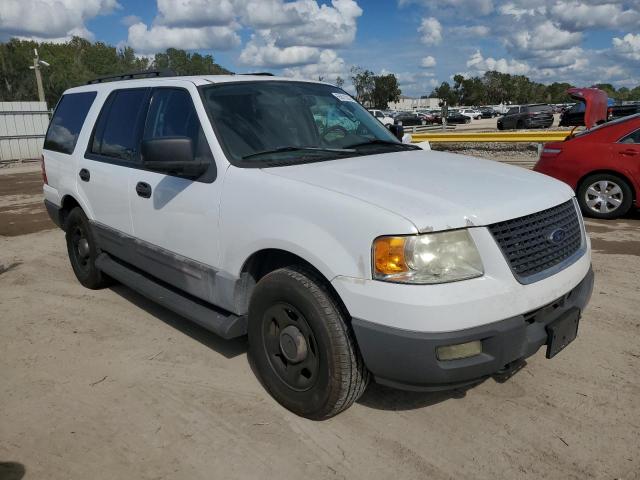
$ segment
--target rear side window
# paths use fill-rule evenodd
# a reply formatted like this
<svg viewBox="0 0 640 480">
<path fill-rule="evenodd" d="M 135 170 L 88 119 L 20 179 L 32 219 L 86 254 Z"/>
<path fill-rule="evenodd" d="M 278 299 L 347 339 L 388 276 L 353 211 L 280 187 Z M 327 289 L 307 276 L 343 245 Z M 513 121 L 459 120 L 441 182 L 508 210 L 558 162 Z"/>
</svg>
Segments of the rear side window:
<svg viewBox="0 0 640 480">
<path fill-rule="evenodd" d="M 142 89 L 121 90 L 113 92 L 105 103 L 98 119 L 91 148 L 91 153 L 129 162 L 136 161 L 139 155 L 140 127 L 146 108 L 149 89 Z"/>
<path fill-rule="evenodd" d="M 88 112 L 96 96 L 96 92 L 64 94 L 57 106 L 46 135 L 44 145 L 44 149 L 67 154 L 71 154 L 75 147 L 79 135 Z"/>
<path fill-rule="evenodd" d="M 620 140 L 620 143 L 629 144 L 640 144 L 640 129 L 638 129 Z"/>
</svg>

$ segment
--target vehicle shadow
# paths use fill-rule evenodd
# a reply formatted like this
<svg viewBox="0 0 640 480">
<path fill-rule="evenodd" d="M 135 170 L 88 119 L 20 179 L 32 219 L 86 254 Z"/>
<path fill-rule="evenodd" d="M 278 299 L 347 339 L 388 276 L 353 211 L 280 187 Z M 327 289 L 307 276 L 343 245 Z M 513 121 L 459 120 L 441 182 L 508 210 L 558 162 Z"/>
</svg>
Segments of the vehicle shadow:
<svg viewBox="0 0 640 480">
<path fill-rule="evenodd" d="M 115 293 L 166 324 L 197 341 L 214 351 L 222 355 L 226 358 L 233 358 L 239 355 L 246 353 L 248 345 L 246 336 L 230 340 L 226 340 L 211 332 L 201 327 L 195 323 L 161 306 L 121 284 L 117 284 L 109 288 Z"/>
<path fill-rule="evenodd" d="M 429 392 L 420 392 L 399 390 L 381 385 L 376 383 L 371 383 L 363 395 L 356 403 L 376 410 L 397 411 L 405 411 L 419 409 L 435 405 L 450 400 L 461 399 L 465 397 L 467 391 L 483 382 L 479 382 L 474 384 L 452 390 Z"/>
<path fill-rule="evenodd" d="M 25 474 L 26 470 L 25 466 L 23 464 L 16 462 L 4 462 L 0 461 L 0 480 L 19 480 L 23 478 Z"/>
</svg>

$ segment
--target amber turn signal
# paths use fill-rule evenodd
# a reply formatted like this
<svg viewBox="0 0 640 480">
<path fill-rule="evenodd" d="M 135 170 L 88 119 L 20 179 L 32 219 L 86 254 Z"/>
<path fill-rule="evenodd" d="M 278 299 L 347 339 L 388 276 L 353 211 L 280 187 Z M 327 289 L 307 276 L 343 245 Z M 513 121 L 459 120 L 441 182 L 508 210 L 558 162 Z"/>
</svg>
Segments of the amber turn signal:
<svg viewBox="0 0 640 480">
<path fill-rule="evenodd" d="M 388 275 L 406 272 L 408 269 L 405 259 L 405 243 L 406 237 L 378 237 L 374 243 L 374 259 L 376 272 L 379 274 Z"/>
</svg>

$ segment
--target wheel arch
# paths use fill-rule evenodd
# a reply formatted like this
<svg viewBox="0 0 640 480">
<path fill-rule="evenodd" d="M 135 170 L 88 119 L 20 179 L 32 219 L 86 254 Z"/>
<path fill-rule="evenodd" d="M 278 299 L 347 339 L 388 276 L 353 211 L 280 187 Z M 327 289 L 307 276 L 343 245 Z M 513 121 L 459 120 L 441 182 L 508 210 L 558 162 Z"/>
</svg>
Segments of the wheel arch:
<svg viewBox="0 0 640 480">
<path fill-rule="evenodd" d="M 340 306 L 347 318 L 351 318 L 347 309 L 340 296 L 331 283 L 331 279 L 327 278 L 312 262 L 295 253 L 279 248 L 264 248 L 251 254 L 243 263 L 240 273 L 240 280 L 236 289 L 235 296 L 235 302 L 239 312 L 245 313 L 248 309 L 248 307 L 255 285 L 266 275 L 278 269 L 295 266 L 304 268 L 310 271 L 316 277 L 317 277 L 330 294 L 334 297 Z"/>
<path fill-rule="evenodd" d="M 60 216 L 61 224 L 64 230 L 68 216 L 73 209 L 77 207 L 83 208 L 76 198 L 70 194 L 67 194 L 62 197 L 60 207 Z"/>
</svg>

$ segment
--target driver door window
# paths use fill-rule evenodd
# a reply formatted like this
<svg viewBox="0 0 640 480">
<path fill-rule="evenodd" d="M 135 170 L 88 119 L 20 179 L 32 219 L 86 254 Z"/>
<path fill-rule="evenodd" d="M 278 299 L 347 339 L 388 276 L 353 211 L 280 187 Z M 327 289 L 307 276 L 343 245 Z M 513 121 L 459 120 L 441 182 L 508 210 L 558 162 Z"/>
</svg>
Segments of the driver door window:
<svg viewBox="0 0 640 480">
<path fill-rule="evenodd" d="M 191 139 L 194 156 L 193 160 L 198 161 L 213 162 L 212 154 L 202 128 L 196 111 L 190 96 L 186 90 L 174 88 L 160 88 L 153 92 L 144 130 L 143 141 L 147 140 L 170 137 L 187 137 Z"/>
</svg>

